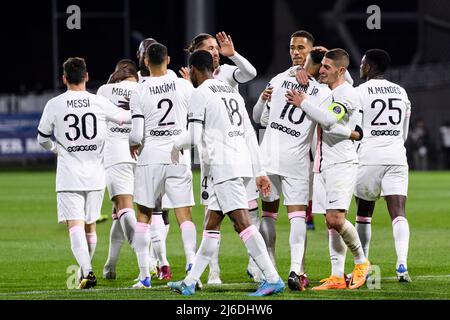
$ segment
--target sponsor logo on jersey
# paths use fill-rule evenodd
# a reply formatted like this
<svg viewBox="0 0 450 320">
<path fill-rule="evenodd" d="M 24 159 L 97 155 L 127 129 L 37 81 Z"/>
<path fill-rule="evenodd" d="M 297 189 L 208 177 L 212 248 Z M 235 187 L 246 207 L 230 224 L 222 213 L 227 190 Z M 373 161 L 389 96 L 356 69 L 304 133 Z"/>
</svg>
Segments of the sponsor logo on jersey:
<svg viewBox="0 0 450 320">
<path fill-rule="evenodd" d="M 276 122 L 272 122 L 270 125 L 271 128 L 275 129 L 287 134 L 295 137 L 299 137 L 301 134 L 301 133 L 295 130 L 280 124 Z"/>
<path fill-rule="evenodd" d="M 398 136 L 400 134 L 400 130 L 371 130 L 371 135 L 374 136 Z"/>
<path fill-rule="evenodd" d="M 70 152 L 74 152 L 89 151 L 93 151 L 97 150 L 97 145 L 93 144 L 95 145 L 87 145 L 71 146 L 67 148 L 67 151 Z"/>
</svg>

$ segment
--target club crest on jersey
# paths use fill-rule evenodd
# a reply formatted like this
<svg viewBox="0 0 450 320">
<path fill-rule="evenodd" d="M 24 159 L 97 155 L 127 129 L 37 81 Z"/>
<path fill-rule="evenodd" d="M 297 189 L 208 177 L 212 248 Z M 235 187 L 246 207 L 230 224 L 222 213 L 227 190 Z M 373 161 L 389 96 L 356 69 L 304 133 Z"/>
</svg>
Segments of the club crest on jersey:
<svg viewBox="0 0 450 320">
<path fill-rule="evenodd" d="M 346 113 L 347 111 L 345 107 L 341 104 L 336 102 L 334 102 L 329 106 L 328 110 L 336 117 L 338 121 L 342 119 Z"/>
</svg>

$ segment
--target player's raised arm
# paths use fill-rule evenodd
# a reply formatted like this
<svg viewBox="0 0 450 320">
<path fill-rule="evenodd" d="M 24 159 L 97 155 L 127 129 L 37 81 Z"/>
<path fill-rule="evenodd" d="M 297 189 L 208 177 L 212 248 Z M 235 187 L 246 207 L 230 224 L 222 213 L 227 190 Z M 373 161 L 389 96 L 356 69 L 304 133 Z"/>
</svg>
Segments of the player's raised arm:
<svg viewBox="0 0 450 320">
<path fill-rule="evenodd" d="M 227 57 L 234 62 L 237 67 L 238 67 L 233 74 L 234 79 L 239 83 L 244 83 L 249 81 L 256 77 L 257 72 L 253 65 L 245 58 L 236 52 L 234 48 L 233 42 L 230 35 L 228 35 L 224 32 L 220 32 L 216 34 L 216 38 L 220 47 L 219 53 Z"/>
</svg>

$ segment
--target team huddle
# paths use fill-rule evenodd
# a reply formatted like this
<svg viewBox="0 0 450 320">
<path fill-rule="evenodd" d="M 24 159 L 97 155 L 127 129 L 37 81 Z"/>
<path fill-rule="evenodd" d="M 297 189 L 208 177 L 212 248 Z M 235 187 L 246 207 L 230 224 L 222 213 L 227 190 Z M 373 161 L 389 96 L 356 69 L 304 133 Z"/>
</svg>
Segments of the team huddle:
<svg viewBox="0 0 450 320">
<path fill-rule="evenodd" d="M 199 278 L 209 265 L 208 285 L 221 285 L 219 255 L 221 222 L 227 214 L 246 248 L 249 258 L 247 273 L 259 286 L 251 296 L 265 296 L 285 291 L 285 283 L 277 272 L 275 250 L 276 228 L 280 197 L 283 196 L 290 223 L 290 271 L 286 282 L 292 291 L 303 291 L 310 286 L 305 267 L 307 210 L 323 215 L 328 229 L 331 275 L 311 290 L 356 289 L 364 285 L 370 272 L 369 251 L 372 218 L 377 198 L 384 197 L 391 217 L 397 258 L 396 271 L 399 282 L 410 282 L 407 266 L 409 227 L 405 212 L 408 183 L 408 166 L 405 147 L 411 110 L 407 94 L 402 87 L 385 79 L 383 75 L 391 62 L 388 53 L 380 49 L 367 50 L 361 62 L 360 77 L 367 81 L 355 88 L 348 70 L 349 56 L 345 50 L 314 46 L 314 38 L 308 31 L 295 31 L 290 38 L 291 67 L 272 78 L 253 107 L 252 119 L 266 128 L 259 145 L 243 96 L 239 95 L 238 86 L 255 78 L 257 74 L 250 62 L 235 51 L 231 37 L 222 31 L 216 35 L 199 34 L 190 43 L 188 67 L 180 69 L 180 77 L 167 67 L 170 61 L 167 47 L 151 38 L 144 39 L 137 53 L 139 66 L 127 58 L 118 62 L 107 83 L 99 88 L 96 95 L 85 91 L 88 74 L 84 58 L 69 58 L 63 65 L 63 79 L 68 91 L 48 101 L 38 127 L 38 141 L 44 148 L 58 154 L 56 182 L 58 223 L 67 223 L 73 255 L 79 265 L 79 289 L 92 288 L 98 283 L 91 264 L 97 242 L 96 222 L 99 217 L 106 186 L 113 205 L 109 252 L 103 271 L 104 279 L 115 279 L 117 260 L 125 239 L 136 254 L 139 270 L 133 288 L 151 288 L 152 277 L 169 280 L 172 274 L 166 251 L 166 238 L 169 230 L 168 211 L 173 208 L 181 233 L 186 261 L 184 280 L 167 283 L 170 289 L 183 295 L 192 295 L 203 286 Z M 198 152 L 201 171 L 200 201 L 205 209 L 202 241 L 197 249 L 197 229 L 192 220 L 192 208 L 195 204 L 192 181 L 191 151 Z M 355 226 L 345 218 L 354 195 L 357 203 L 357 214 Z M 344 270 L 347 247 L 354 256 L 354 270 L 348 275 Z M 220 55 L 228 57 L 236 65 L 220 64 Z M 263 205 L 259 217 L 258 197 Z"/>
</svg>

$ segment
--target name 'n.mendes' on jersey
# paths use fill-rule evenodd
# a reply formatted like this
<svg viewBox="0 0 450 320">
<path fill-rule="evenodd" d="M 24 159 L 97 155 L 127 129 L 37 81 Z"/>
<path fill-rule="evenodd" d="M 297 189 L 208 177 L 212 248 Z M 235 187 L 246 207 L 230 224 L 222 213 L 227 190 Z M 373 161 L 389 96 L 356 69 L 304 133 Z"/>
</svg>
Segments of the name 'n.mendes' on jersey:
<svg viewBox="0 0 450 320">
<path fill-rule="evenodd" d="M 56 140 L 58 158 L 56 180 L 56 191 L 79 191 L 100 190 L 105 188 L 105 174 L 103 162 L 103 151 L 107 133 L 106 126 L 107 121 L 122 122 L 130 123 L 130 114 L 122 109 L 117 107 L 106 98 L 92 94 L 86 91 L 68 91 L 48 101 L 44 109 L 38 128 L 38 134 L 48 138 L 53 134 Z"/>
<path fill-rule="evenodd" d="M 105 143 L 104 158 L 104 166 L 106 168 L 119 163 L 136 163 L 136 160 L 133 159 L 129 151 L 129 144 L 128 140 L 131 129 L 131 124 L 126 124 L 120 125 L 110 121 L 107 124 L 107 138 Z M 119 108 L 125 108 L 125 110 L 129 110 L 129 99 L 132 91 L 137 87 L 138 83 L 136 82 L 124 80 L 118 83 L 105 84 L 98 89 L 97 94 L 108 99 Z"/>
<path fill-rule="evenodd" d="M 363 122 L 364 138 L 362 139 L 358 153 L 360 163 L 367 165 L 407 165 L 406 150 L 404 144 L 404 131 L 405 122 L 410 115 L 411 111 L 411 104 L 404 88 L 396 84 L 384 79 L 371 79 L 356 88 L 361 97 L 363 112 L 364 110 Z"/>
<path fill-rule="evenodd" d="M 307 86 L 303 86 L 298 83 L 295 77 L 296 65 L 279 74 L 270 81 L 270 85 L 273 89 L 271 101 L 266 103 L 266 107 L 270 109 L 268 124 L 261 146 L 262 153 L 264 157 L 265 166 L 268 173 L 277 174 L 288 177 L 297 178 L 303 178 L 306 166 L 309 167 L 310 163 L 309 151 L 316 122 L 309 119 L 304 111 L 286 102 L 285 92 L 292 89 L 304 91 L 308 96 L 308 100 L 314 105 L 318 107 L 329 95 L 331 91 L 327 86 L 319 83 L 315 80 L 311 78 Z"/>
<path fill-rule="evenodd" d="M 252 161 L 245 137 L 253 129 L 242 97 L 235 88 L 221 81 L 214 79 L 208 79 L 201 84 L 194 92 L 189 104 L 189 112 L 188 117 L 189 121 L 195 121 L 203 123 L 204 127 L 202 142 L 203 148 L 202 152 L 206 153 L 207 161 L 210 166 L 210 175 L 214 184 L 238 177 L 253 177 Z"/>
<path fill-rule="evenodd" d="M 318 132 L 318 138 L 314 163 L 314 172 L 319 172 L 337 163 L 358 163 L 358 157 L 353 142 L 347 138 L 340 137 L 332 134 L 332 132 L 323 129 L 319 127 Z M 331 95 L 327 98 L 326 103 L 322 103 L 320 107 L 329 109 L 330 105 L 335 102 L 345 107 L 345 115 L 337 122 L 340 124 L 352 130 L 353 130 L 357 124 L 361 126 L 362 113 L 360 97 L 355 88 L 346 81 L 331 91 Z"/>
<path fill-rule="evenodd" d="M 143 146 L 138 158 L 137 165 L 160 164 L 172 164 L 170 155 L 174 141 L 187 130 L 187 117 L 188 103 L 191 95 L 194 89 L 190 82 L 181 78 L 175 78 L 169 73 L 165 75 L 157 77 L 150 77 L 144 82 L 138 85 L 132 93 L 130 100 L 130 108 L 132 117 L 140 116 L 144 118 L 144 131 Z M 190 165 L 190 153 L 186 151 L 180 159 L 180 164 Z"/>
</svg>

